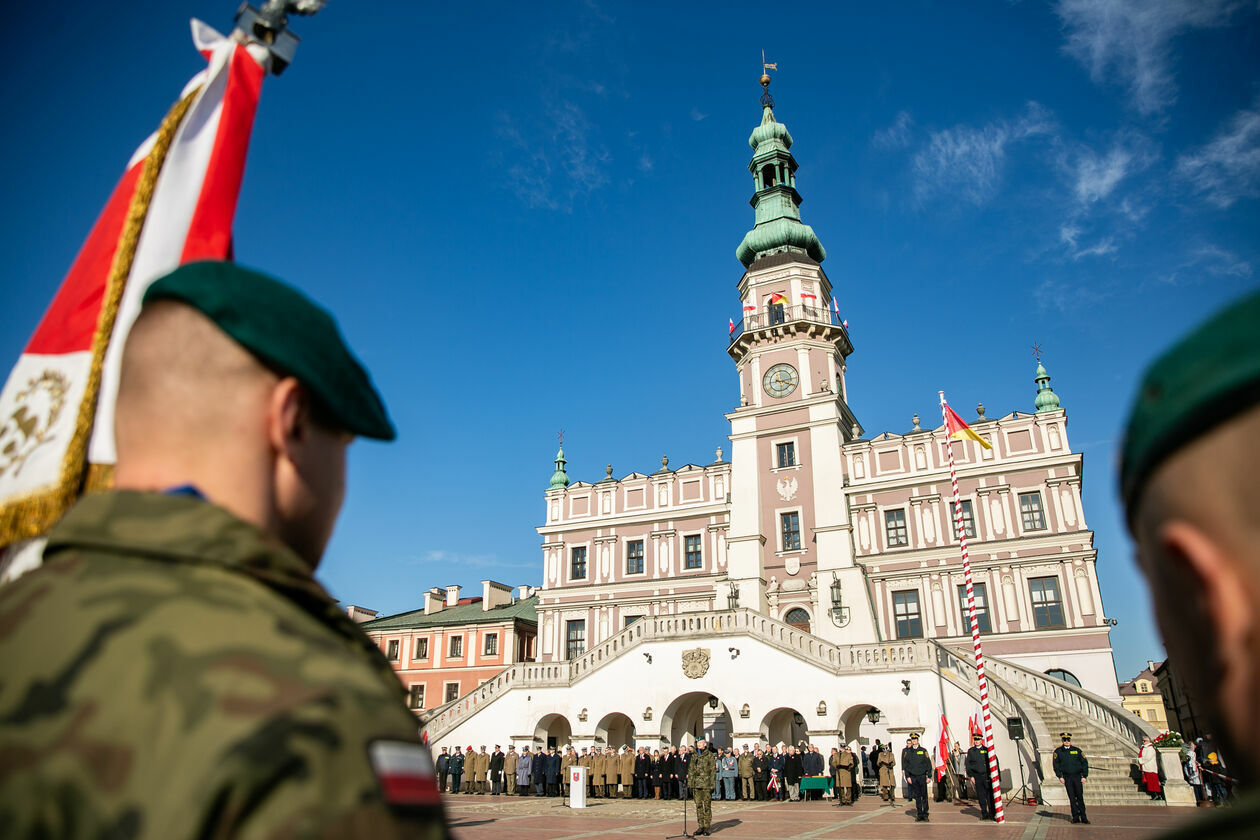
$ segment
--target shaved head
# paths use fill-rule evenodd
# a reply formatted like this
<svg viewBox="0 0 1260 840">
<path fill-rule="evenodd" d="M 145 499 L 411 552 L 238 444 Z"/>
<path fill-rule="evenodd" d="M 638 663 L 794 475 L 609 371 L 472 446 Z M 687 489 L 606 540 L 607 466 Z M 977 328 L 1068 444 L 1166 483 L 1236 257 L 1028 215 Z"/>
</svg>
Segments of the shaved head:
<svg viewBox="0 0 1260 840">
<path fill-rule="evenodd" d="M 115 424 L 117 455 L 115 487 L 155 492 L 190 484 L 210 501 L 273 534 L 314 567 L 322 556 L 345 493 L 345 451 L 352 436 L 328 427 L 303 385 L 292 377 L 273 372 L 197 310 L 179 302 L 164 300 L 146 305 L 130 331 L 123 355 Z"/>
<path fill-rule="evenodd" d="M 1255 406 L 1181 447 L 1155 470 L 1140 496 L 1132 521 L 1139 563 L 1150 584 L 1160 629 L 1173 664 L 1185 676 L 1188 689 L 1216 726 L 1231 755 L 1249 779 L 1260 778 L 1260 768 L 1251 747 L 1260 736 L 1260 729 L 1254 713 L 1260 702 L 1260 406 Z"/>
</svg>

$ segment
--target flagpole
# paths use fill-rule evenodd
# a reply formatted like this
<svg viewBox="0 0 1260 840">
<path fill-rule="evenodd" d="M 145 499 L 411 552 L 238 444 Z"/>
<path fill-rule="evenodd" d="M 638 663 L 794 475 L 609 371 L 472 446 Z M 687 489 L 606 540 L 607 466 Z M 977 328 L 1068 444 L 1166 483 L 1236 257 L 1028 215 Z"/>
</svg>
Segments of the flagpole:
<svg viewBox="0 0 1260 840">
<path fill-rule="evenodd" d="M 977 670 L 982 712 L 984 741 L 988 751 L 990 778 L 993 792 L 995 821 L 1001 825 L 1005 820 L 997 760 L 992 731 L 988 686 L 975 606 L 973 579 L 969 557 L 952 445 L 952 435 L 948 432 L 949 422 L 946 412 L 947 403 L 942 389 L 939 394 L 943 422 L 946 427 L 946 440 L 955 517 L 955 528 L 960 544 L 967 596 L 967 608 Z"/>
</svg>

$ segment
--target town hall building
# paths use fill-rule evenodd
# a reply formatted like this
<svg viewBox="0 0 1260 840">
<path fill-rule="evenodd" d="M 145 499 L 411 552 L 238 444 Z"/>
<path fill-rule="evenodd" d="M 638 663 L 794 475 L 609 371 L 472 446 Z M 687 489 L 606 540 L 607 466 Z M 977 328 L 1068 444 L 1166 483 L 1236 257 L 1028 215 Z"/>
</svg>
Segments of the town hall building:
<svg viewBox="0 0 1260 840">
<path fill-rule="evenodd" d="M 899 747 L 913 731 L 935 744 L 945 712 L 951 741 L 967 741 L 967 719 L 978 712 L 978 693 L 943 425 L 916 415 L 908 432 L 869 434 L 860 421 L 863 395 L 849 392 L 845 375 L 854 344 L 833 311 L 823 243 L 801 219 L 793 136 L 777 119 L 766 87 L 760 124 L 751 133 L 754 225 L 735 251 L 744 271 L 736 286 L 745 317 L 731 333 L 728 351 L 741 396 L 730 414 L 730 457 L 719 448 L 709 464 L 671 465 L 593 481 L 572 480 L 561 449 L 544 502 L 534 661 L 518 661 L 450 702 L 432 705 L 420 715 L 430 743 L 664 747 L 706 738 L 720 745 L 809 741 L 823 748 L 893 740 Z M 1007 781 L 1017 787 L 1021 762 L 1038 791 L 1059 731 L 1068 726 L 1090 753 L 1125 756 L 1153 729 L 1121 708 L 1093 541 L 1082 506 L 1082 456 L 1070 447 L 1066 413 L 1039 362 L 1027 407 L 990 418 L 979 405 L 970 426 L 993 447 L 953 442 L 994 715 L 996 744 Z M 1091 778 L 1092 801 L 1138 801 L 1126 766 L 1099 764 Z M 1023 723 L 1023 739 L 1011 740 L 1007 718 Z M 1047 784 L 1043 795 L 1062 798 L 1061 789 Z"/>
</svg>

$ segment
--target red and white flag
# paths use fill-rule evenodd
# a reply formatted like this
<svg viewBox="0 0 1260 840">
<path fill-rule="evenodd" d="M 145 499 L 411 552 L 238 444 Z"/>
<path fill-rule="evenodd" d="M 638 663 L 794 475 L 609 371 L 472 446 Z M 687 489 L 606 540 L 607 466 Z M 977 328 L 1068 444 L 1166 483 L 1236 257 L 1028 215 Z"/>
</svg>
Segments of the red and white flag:
<svg viewBox="0 0 1260 840">
<path fill-rule="evenodd" d="M 733 334 L 735 327 L 734 323 L 733 318 L 729 319 L 729 328 L 728 332 Z"/>
<path fill-rule="evenodd" d="M 143 293 L 153 280 L 181 264 L 202 259 L 222 259 L 231 257 L 231 230 L 256 108 L 270 56 L 265 46 L 237 44 L 196 19 L 192 23 L 193 41 L 209 65 L 189 82 L 159 128 L 135 152 L 0 394 L 0 547 L 40 535 L 71 505 L 85 485 L 108 484 L 108 469 L 114 462 L 113 414 L 122 344 L 138 312 Z M 104 481 L 88 473 L 89 464 L 106 467 Z"/>
<path fill-rule="evenodd" d="M 837 299 L 833 296 L 832 301 L 832 308 L 834 313 L 839 317 L 839 312 L 838 303 Z"/>
<path fill-rule="evenodd" d="M 945 714 L 942 712 L 940 718 L 940 733 L 936 750 L 937 754 L 935 771 L 937 781 L 941 780 L 947 771 L 947 763 L 949 755 L 948 726 Z"/>
</svg>

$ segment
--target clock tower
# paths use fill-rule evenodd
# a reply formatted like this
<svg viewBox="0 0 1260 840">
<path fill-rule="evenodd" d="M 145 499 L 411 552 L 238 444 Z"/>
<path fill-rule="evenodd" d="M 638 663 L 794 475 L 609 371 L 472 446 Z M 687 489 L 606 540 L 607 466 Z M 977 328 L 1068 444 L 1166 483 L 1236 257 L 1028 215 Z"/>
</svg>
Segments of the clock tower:
<svg viewBox="0 0 1260 840">
<path fill-rule="evenodd" d="M 739 376 L 740 405 L 731 415 L 732 466 L 731 513 L 728 547 L 728 597 L 821 637 L 852 642 L 877 640 L 864 572 L 855 562 L 845 490 L 843 445 L 862 431 L 847 401 L 846 358 L 854 351 L 847 332 L 831 308 L 832 286 L 821 265 L 827 253 L 811 227 L 801 222 L 792 134 L 774 115 L 768 75 L 763 75 L 762 119 L 749 138 L 755 223 L 735 252 L 746 270 L 738 284 L 744 315 L 727 348 Z"/>
</svg>

